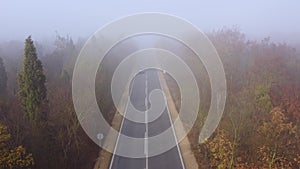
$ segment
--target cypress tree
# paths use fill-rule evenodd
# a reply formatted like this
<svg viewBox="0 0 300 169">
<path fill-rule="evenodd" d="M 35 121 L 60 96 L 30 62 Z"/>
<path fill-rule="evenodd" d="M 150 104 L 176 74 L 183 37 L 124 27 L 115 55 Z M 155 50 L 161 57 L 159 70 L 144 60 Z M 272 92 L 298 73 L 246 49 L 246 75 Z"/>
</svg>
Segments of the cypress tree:
<svg viewBox="0 0 300 169">
<path fill-rule="evenodd" d="M 18 94 L 21 104 L 23 110 L 26 117 L 32 125 L 37 125 L 44 116 L 45 118 L 45 114 L 43 111 L 44 106 L 47 102 L 46 97 L 46 88 L 45 84 L 46 80 L 45 76 L 43 72 L 43 67 L 41 62 L 37 56 L 36 50 L 30 35 L 25 42 L 23 67 L 21 71 L 18 75 Z"/>
<path fill-rule="evenodd" d="M 0 96 L 1 98 L 5 97 L 6 93 L 7 83 L 7 75 L 3 61 L 3 60 L 0 56 Z"/>
</svg>

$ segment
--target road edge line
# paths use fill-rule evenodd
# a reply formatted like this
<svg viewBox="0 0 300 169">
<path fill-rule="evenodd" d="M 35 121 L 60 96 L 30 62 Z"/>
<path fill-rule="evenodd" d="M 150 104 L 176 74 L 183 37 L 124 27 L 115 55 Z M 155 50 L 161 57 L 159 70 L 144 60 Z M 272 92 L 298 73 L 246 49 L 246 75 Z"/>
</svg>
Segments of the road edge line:
<svg viewBox="0 0 300 169">
<path fill-rule="evenodd" d="M 172 126 L 174 126 L 176 138 L 176 140 L 179 146 L 182 158 L 183 158 L 183 162 L 185 166 L 185 168 L 192 169 L 198 169 L 199 167 L 193 152 L 192 151 L 190 143 L 187 137 L 187 136 L 179 142 L 178 141 L 178 136 L 179 129 L 176 127 L 184 128 L 180 119 L 178 119 L 180 123 L 178 124 L 181 126 L 177 126 L 177 127 L 173 125 L 176 118 L 177 118 L 178 114 L 174 101 L 170 93 L 170 91 L 167 85 L 167 83 L 164 77 L 163 76 L 162 72 L 158 72 L 159 80 L 161 86 L 163 91 L 164 91 L 166 101 L 168 106 L 167 107 L 171 116 L 172 124 Z"/>
</svg>

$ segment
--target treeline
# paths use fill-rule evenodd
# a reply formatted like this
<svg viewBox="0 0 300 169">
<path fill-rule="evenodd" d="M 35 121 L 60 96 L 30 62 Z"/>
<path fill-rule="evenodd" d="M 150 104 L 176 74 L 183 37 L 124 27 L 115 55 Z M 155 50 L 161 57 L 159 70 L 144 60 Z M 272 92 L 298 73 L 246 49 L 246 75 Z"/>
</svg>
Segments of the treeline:
<svg viewBox="0 0 300 169">
<path fill-rule="evenodd" d="M 23 42 L 14 41 L 0 44 L 0 155 L 0 168 L 41 168 L 45 169 L 49 168 L 81 169 L 92 168 L 97 159 L 100 148 L 85 134 L 76 116 L 72 100 L 72 79 L 73 69 L 78 55 L 86 39 L 80 39 L 75 43 L 70 36 L 61 36 L 57 34 L 56 38 L 53 45 L 41 43 L 34 41 L 29 37 Z M 115 69 L 125 56 L 137 50 L 137 46 L 129 40 L 125 40 L 109 51 L 100 65 L 96 78 L 96 96 L 99 107 L 106 120 L 110 123 L 116 113 L 116 109 L 112 101 L 110 84 Z"/>
<path fill-rule="evenodd" d="M 44 46 L 32 40 L 31 37 L 26 38 L 25 45 L 22 45 L 17 41 L 2 45 L 0 49 L 0 109 L 0 168 L 70 168 L 74 169 L 87 168 L 92 168 L 99 150 L 98 146 L 91 141 L 81 128 L 73 108 L 71 93 L 71 79 L 74 64 L 79 51 L 83 43 L 80 40 L 75 44 L 69 36 L 64 37 L 57 35 L 54 45 L 54 49 L 44 52 Z"/>
<path fill-rule="evenodd" d="M 245 36 L 237 29 L 224 29 L 207 34 L 209 38 L 212 41 L 220 56 L 224 66 L 227 82 L 227 98 L 225 110 L 221 121 L 218 127 L 212 136 L 204 143 L 199 143 L 198 138 L 210 104 L 209 81 L 207 74 L 202 68 L 193 63 L 196 58 L 184 58 L 191 65 L 198 80 L 202 100 L 197 122 L 188 135 L 200 168 L 300 168 L 300 75 L 300 54 L 298 50 L 284 43 L 273 43 L 269 37 L 259 41 L 247 40 Z M 180 107 L 180 94 L 174 80 L 167 76 L 169 85 L 172 89 L 173 97 L 177 102 L 177 107 Z"/>
<path fill-rule="evenodd" d="M 289 45 L 272 43 L 269 37 L 259 41 L 251 41 L 246 39 L 245 35 L 235 29 L 223 29 L 207 34 L 215 46 L 223 62 L 227 80 L 227 101 L 224 114 L 221 123 L 213 135 L 204 143 L 199 143 L 198 138 L 210 104 L 210 89 L 209 79 L 204 67 L 199 60 L 189 56 L 187 51 L 176 48 L 182 55 L 187 54 L 183 58 L 190 66 L 197 78 L 201 93 L 201 105 L 197 121 L 193 128 L 188 135 L 199 164 L 200 168 L 299 168 L 300 156 L 299 128 L 300 122 L 300 56 L 299 51 Z M 0 168 L 68 168 L 73 169 L 92 168 L 99 151 L 99 147 L 91 141 L 81 128 L 73 108 L 71 88 L 72 73 L 76 58 L 85 40 L 81 38 L 75 43 L 70 36 L 57 36 L 53 47 L 33 41 L 29 38 L 24 42 L 13 41 L 0 44 Z M 105 58 L 98 71 L 104 71 L 97 74 L 96 87 L 97 100 L 105 118 L 110 122 L 115 114 L 115 108 L 112 101 L 110 91 L 110 82 L 114 70 L 124 57 L 139 48 L 126 40 L 111 50 Z M 167 76 L 169 85 L 178 108 L 180 107 L 178 87 L 172 79 Z M 171 43 L 170 48 L 174 48 Z"/>
</svg>

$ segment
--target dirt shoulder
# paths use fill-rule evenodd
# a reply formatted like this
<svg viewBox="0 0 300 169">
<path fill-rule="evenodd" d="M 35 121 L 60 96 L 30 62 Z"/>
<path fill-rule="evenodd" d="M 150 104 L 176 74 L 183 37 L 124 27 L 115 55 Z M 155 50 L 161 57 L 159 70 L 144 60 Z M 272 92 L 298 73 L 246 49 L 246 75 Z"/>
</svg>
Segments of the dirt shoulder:
<svg viewBox="0 0 300 169">
<path fill-rule="evenodd" d="M 110 137 L 105 138 L 103 146 L 115 146 L 115 143 L 116 145 L 118 135 L 116 135 L 112 134 L 114 129 L 119 131 L 120 129 L 123 117 L 117 110 L 110 126 L 112 127 L 108 134 L 106 134 Z M 108 169 L 110 166 L 110 164 L 113 154 L 109 152 L 104 149 L 102 149 L 99 153 L 99 155 L 95 163 L 94 169 Z M 125 112 L 124 111 L 125 107 L 126 104 L 123 103 L 126 99 L 123 98 L 128 96 L 125 94 L 129 92 L 128 90 L 124 92 L 121 105 L 125 105 L 122 107 L 121 106 L 121 111 Z M 115 149 L 112 147 L 106 147 L 109 149 Z M 113 141 L 113 145 L 112 143 Z"/>
</svg>

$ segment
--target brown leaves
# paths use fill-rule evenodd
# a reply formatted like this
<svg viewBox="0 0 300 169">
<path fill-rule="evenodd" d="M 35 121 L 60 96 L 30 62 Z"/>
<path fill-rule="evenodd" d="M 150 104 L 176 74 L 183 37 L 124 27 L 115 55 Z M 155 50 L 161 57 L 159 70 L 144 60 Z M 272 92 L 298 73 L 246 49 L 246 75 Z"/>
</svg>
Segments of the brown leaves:
<svg viewBox="0 0 300 169">
<path fill-rule="evenodd" d="M 296 153 L 299 153 L 298 140 L 296 134 L 296 126 L 292 123 L 288 121 L 286 116 L 284 110 L 276 106 L 265 119 L 261 125 L 258 129 L 258 133 L 260 136 L 260 144 L 257 153 L 259 156 L 258 160 L 263 167 L 272 168 L 295 168 L 298 164 L 293 160 L 299 158 Z"/>
<path fill-rule="evenodd" d="M 232 168 L 233 166 L 234 145 L 234 143 L 230 140 L 229 136 L 224 130 L 220 130 L 216 136 L 211 140 L 208 140 L 207 143 L 206 143 L 210 153 L 210 167 L 215 168 Z"/>
<path fill-rule="evenodd" d="M 294 83 L 288 83 L 290 84 L 280 85 L 275 85 L 271 87 L 271 91 L 270 94 L 272 99 L 272 103 L 276 106 L 278 106 L 285 110 L 286 115 L 289 120 L 295 123 L 299 123 L 300 121 L 300 86 Z"/>
<path fill-rule="evenodd" d="M 0 122 L 0 168 L 2 169 L 7 168 L 11 169 L 16 168 L 27 168 L 33 165 L 34 164 L 34 160 L 33 159 L 32 154 L 28 154 L 23 146 L 18 146 L 14 148 L 10 148 L 9 145 L 10 135 L 7 130 L 7 127 L 3 125 Z"/>
</svg>

